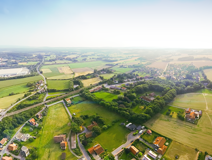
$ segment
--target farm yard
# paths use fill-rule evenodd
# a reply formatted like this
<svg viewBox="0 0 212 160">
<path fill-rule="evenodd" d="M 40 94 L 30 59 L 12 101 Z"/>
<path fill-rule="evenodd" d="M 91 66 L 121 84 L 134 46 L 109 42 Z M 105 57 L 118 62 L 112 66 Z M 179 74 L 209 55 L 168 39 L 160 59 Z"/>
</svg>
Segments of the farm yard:
<svg viewBox="0 0 212 160">
<path fill-rule="evenodd" d="M 156 61 L 158 62 L 153 62 L 153 63 L 147 66 L 147 67 L 156 68 L 164 70 L 167 65 L 167 62 L 162 62 Z"/>
<path fill-rule="evenodd" d="M 54 89 L 60 91 L 64 90 L 68 90 L 69 88 L 70 80 L 47 80 L 48 85 L 48 89 Z"/>
<path fill-rule="evenodd" d="M 209 80 L 212 81 L 212 69 L 205 69 L 204 72 Z"/>
<path fill-rule="evenodd" d="M 112 101 L 113 99 L 117 99 L 118 97 L 119 96 L 111 93 L 100 91 L 102 92 L 96 92 L 94 93 L 97 98 L 100 98 L 105 100 L 106 101 Z"/>
<path fill-rule="evenodd" d="M 23 97 L 24 96 L 23 92 L 22 94 L 17 94 L 12 96 L 8 96 L 6 97 L 0 98 L 0 103 L 1 101 L 0 105 L 0 109 L 5 109 L 11 106 L 11 104 L 14 104 L 18 99 Z"/>
<path fill-rule="evenodd" d="M 179 160 L 193 160 L 195 159 L 197 155 L 197 151 L 195 149 L 182 144 L 174 141 L 173 140 L 167 151 L 165 155 L 164 156 L 165 159 L 167 160 L 171 160 L 175 159 L 176 154 L 177 155 L 179 156 Z"/>
<path fill-rule="evenodd" d="M 39 148 L 38 149 L 39 155 L 38 160 L 48 159 L 55 160 L 60 160 L 60 157 L 63 152 L 67 153 L 66 154 L 66 158 L 76 160 L 77 158 L 72 155 L 68 148 L 65 151 L 61 149 L 59 144 L 54 143 L 53 138 L 56 135 L 67 133 L 67 136 L 70 131 L 70 121 L 68 116 L 62 103 L 61 103 L 50 107 L 47 115 L 44 119 L 43 121 L 44 125 L 40 135 L 35 141 L 26 145 L 26 146 L 30 148 L 35 147 Z M 60 117 L 62 116 L 63 118 Z"/>
<path fill-rule="evenodd" d="M 82 80 L 82 82 L 85 88 L 86 87 L 92 85 L 90 84 L 95 84 L 101 81 L 102 80 L 98 77 L 94 78 L 88 79 L 85 80 Z"/>
</svg>

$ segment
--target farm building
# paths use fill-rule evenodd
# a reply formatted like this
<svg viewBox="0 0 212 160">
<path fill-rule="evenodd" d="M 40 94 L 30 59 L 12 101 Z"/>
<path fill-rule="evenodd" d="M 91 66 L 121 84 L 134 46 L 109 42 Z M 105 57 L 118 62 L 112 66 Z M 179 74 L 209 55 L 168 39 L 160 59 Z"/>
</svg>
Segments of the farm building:
<svg viewBox="0 0 212 160">
<path fill-rule="evenodd" d="M 61 149 L 65 150 L 67 147 L 67 142 L 66 141 L 62 141 L 60 144 Z"/>
<path fill-rule="evenodd" d="M 59 136 L 54 136 L 54 141 L 55 143 L 59 143 L 63 141 L 65 141 L 66 137 L 66 135 L 57 135 Z"/>
<path fill-rule="evenodd" d="M 102 86 L 101 86 L 94 88 L 88 91 L 92 92 L 96 92 L 102 89 Z"/>
<path fill-rule="evenodd" d="M 29 69 L 25 68 L 13 68 L 11 69 L 0 69 L 0 77 L 8 77 L 21 76 L 26 75 L 30 73 Z"/>
</svg>

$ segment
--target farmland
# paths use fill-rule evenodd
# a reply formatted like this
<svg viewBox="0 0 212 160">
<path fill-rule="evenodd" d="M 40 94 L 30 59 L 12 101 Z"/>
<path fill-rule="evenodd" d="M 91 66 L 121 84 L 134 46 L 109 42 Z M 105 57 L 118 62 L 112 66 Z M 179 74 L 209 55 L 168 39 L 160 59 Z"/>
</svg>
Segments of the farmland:
<svg viewBox="0 0 212 160">
<path fill-rule="evenodd" d="M 18 79 L 14 79 L 10 80 L 0 81 L 0 90 L 2 88 L 6 88 L 7 87 L 21 84 L 25 84 L 29 82 L 34 82 L 42 79 L 42 77 L 40 76 L 34 76 L 32 77 L 22 78 Z"/>
<path fill-rule="evenodd" d="M 149 67 L 156 68 L 164 70 L 167 65 L 167 62 L 161 62 L 157 61 L 159 62 L 154 62 L 151 64 L 147 66 Z"/>
<path fill-rule="evenodd" d="M 75 74 L 75 77 L 82 76 L 80 75 L 85 75 L 91 73 L 93 73 L 94 70 L 90 68 L 86 67 L 82 68 L 80 68 L 72 69 Z"/>
<path fill-rule="evenodd" d="M 68 90 L 69 88 L 70 81 L 68 80 L 47 80 L 48 86 L 49 89 L 64 90 Z"/>
<path fill-rule="evenodd" d="M 83 85 L 86 87 L 92 85 L 90 84 L 95 84 L 101 81 L 102 80 L 98 77 L 94 78 L 88 79 L 85 80 L 82 80 Z"/>
<path fill-rule="evenodd" d="M 116 73 L 120 73 L 118 74 L 122 73 L 125 73 L 130 71 L 134 69 L 132 68 L 124 68 L 116 67 L 111 68 L 116 71 L 114 72 Z"/>
<path fill-rule="evenodd" d="M 10 104 L 14 104 L 18 99 L 23 97 L 25 95 L 23 94 L 16 94 L 18 95 L 9 96 L 1 98 L 0 99 L 0 103 L 1 101 L 0 105 L 0 109 L 5 109 L 9 107 L 10 106 L 12 105 Z"/>
<path fill-rule="evenodd" d="M 212 69 L 208 69 L 204 70 L 205 73 L 208 79 L 212 81 Z"/>
<path fill-rule="evenodd" d="M 29 89 L 26 85 L 27 84 L 20 84 L 18 85 L 11 86 L 9 87 L 1 88 L 0 91 L 0 98 L 3 97 L 7 96 L 11 93 L 15 93 L 14 94 L 27 92 Z"/>
<path fill-rule="evenodd" d="M 187 146 L 174 141 L 173 141 L 169 147 L 165 155 L 163 156 L 167 159 L 165 160 L 171 160 L 175 159 L 176 154 L 177 155 L 179 156 L 179 160 L 194 160 L 196 158 L 197 152 L 194 148 L 191 148 Z"/>
<path fill-rule="evenodd" d="M 47 116 L 44 120 L 44 125 L 40 135 L 35 141 L 27 145 L 27 147 L 31 148 L 34 147 L 38 147 L 39 155 L 39 156 L 38 160 L 48 159 L 55 160 L 60 160 L 60 157 L 63 152 L 67 153 L 66 154 L 66 158 L 68 159 L 72 159 L 74 160 L 78 158 L 74 157 L 68 149 L 68 147 L 65 151 L 60 149 L 60 145 L 55 143 L 54 144 L 53 138 L 55 135 L 64 134 L 64 133 L 68 134 L 70 131 L 70 127 L 69 125 L 70 121 L 65 109 L 62 104 L 56 104 L 58 105 L 51 106 L 49 109 Z M 63 118 L 60 117 L 62 116 Z"/>
<path fill-rule="evenodd" d="M 102 74 L 101 76 L 105 78 L 103 79 L 109 79 L 113 77 L 115 75 L 113 74 Z"/>
<path fill-rule="evenodd" d="M 105 92 L 97 92 L 95 93 L 94 93 L 96 97 L 103 99 L 106 101 L 112 101 L 113 99 L 117 99 L 118 97 L 119 96 L 111 93 Z"/>
</svg>

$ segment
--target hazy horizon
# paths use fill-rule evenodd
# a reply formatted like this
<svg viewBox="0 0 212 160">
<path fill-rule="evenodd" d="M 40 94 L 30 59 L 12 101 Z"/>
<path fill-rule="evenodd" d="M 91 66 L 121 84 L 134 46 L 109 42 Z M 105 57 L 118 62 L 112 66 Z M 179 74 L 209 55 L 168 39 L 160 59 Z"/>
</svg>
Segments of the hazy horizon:
<svg viewBox="0 0 212 160">
<path fill-rule="evenodd" d="M 150 1 L 139 0 L 125 1 L 127 0 L 103 1 L 92 0 L 90 1 L 68 1 L 64 0 L 60 1 L 40 0 L 26 1 L 4 0 L 0 2 L 0 19 L 1 23 L 0 28 L 0 48 L 5 46 L 26 47 L 57 47 L 114 48 L 189 48 L 203 48 L 207 49 L 212 47 L 210 42 L 212 35 L 211 29 L 212 27 L 212 21 L 211 17 L 212 13 L 212 1 L 208 0 L 148 0 Z"/>
</svg>

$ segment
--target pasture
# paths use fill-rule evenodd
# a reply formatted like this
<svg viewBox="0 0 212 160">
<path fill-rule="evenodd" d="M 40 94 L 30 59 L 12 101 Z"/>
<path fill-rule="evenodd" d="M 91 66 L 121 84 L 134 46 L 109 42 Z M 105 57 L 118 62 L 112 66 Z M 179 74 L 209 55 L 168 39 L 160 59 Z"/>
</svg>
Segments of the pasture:
<svg viewBox="0 0 212 160">
<path fill-rule="evenodd" d="M 209 80 L 212 81 L 212 69 L 205 69 L 204 72 Z"/>
<path fill-rule="evenodd" d="M 62 103 L 51 106 L 50 108 L 49 108 L 47 116 L 45 117 L 43 122 L 44 124 L 42 131 L 38 134 L 41 135 L 33 142 L 26 145 L 28 148 L 37 147 L 39 155 L 38 160 L 49 159 L 54 160 L 58 160 L 62 159 L 60 157 L 63 152 L 67 153 L 66 154 L 66 159 L 70 159 L 77 160 L 77 158 L 72 155 L 68 148 L 65 150 L 61 150 L 59 142 L 58 144 L 54 143 L 53 138 L 55 135 L 64 134 L 64 133 L 68 135 L 70 131 L 70 121 L 68 116 Z"/>
<path fill-rule="evenodd" d="M 18 99 L 23 97 L 24 95 L 22 92 L 21 94 L 17 94 L 12 96 L 8 96 L 6 97 L 0 98 L 0 103 L 1 101 L 0 105 L 0 109 L 5 109 L 11 106 L 11 104 L 14 104 Z"/>
<path fill-rule="evenodd" d="M 42 80 L 42 77 L 40 76 L 35 76 L 31 77 L 17 79 L 14 79 L 2 81 L 0 81 L 0 90 L 2 88 L 6 88 L 7 87 L 21 84 L 25 84 L 29 82 L 34 82 L 40 80 Z"/>
<path fill-rule="evenodd" d="M 148 67 L 161 69 L 164 70 L 167 65 L 167 62 L 162 62 L 156 61 L 158 62 L 153 62 L 152 64 L 148 65 Z"/>
<path fill-rule="evenodd" d="M 48 85 L 48 89 L 64 90 L 68 90 L 69 88 L 70 81 L 68 80 L 47 80 Z"/>
<path fill-rule="evenodd" d="M 92 93 L 97 97 L 103 99 L 106 101 L 112 101 L 113 99 L 117 99 L 118 97 L 118 95 L 106 92 L 100 91 L 102 92 L 98 92 Z"/>
<path fill-rule="evenodd" d="M 115 75 L 113 74 L 101 74 L 103 75 L 99 75 L 101 76 L 105 79 L 109 79 L 113 77 Z"/>
<path fill-rule="evenodd" d="M 196 157 L 197 153 L 194 148 L 192 148 L 182 144 L 175 141 L 173 141 L 166 152 L 166 155 L 165 153 L 164 158 L 167 160 L 171 160 L 175 159 L 176 154 L 177 155 L 179 156 L 179 160 L 194 160 Z"/>
<path fill-rule="evenodd" d="M 98 77 L 95 78 L 87 79 L 86 80 L 82 80 L 82 82 L 84 86 L 85 87 L 89 86 L 93 84 L 94 84 L 98 83 L 102 80 Z"/>
<path fill-rule="evenodd" d="M 29 89 L 26 85 L 27 84 L 18 84 L 20 85 L 16 85 L 3 88 L 0 89 L 0 98 L 3 97 L 7 96 L 11 93 L 15 93 L 14 94 L 27 92 Z"/>
</svg>

